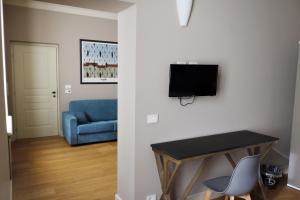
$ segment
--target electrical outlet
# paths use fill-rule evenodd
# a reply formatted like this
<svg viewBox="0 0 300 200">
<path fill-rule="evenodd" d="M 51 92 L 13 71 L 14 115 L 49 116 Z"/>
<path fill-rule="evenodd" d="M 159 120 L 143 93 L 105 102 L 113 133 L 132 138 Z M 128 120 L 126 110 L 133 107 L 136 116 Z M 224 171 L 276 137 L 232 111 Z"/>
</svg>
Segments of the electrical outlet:
<svg viewBox="0 0 300 200">
<path fill-rule="evenodd" d="M 147 117 L 147 123 L 149 124 L 153 124 L 158 123 L 159 119 L 159 115 L 157 114 L 148 114 Z"/>
<path fill-rule="evenodd" d="M 153 195 L 148 195 L 146 198 L 146 200 L 157 200 L 156 194 L 151 194 Z"/>
</svg>

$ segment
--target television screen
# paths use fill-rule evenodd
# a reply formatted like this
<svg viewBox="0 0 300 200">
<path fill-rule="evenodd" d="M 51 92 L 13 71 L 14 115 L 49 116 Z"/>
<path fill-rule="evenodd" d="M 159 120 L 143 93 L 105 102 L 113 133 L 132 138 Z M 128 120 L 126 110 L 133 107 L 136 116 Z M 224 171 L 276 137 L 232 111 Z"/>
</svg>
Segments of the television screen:
<svg viewBox="0 0 300 200">
<path fill-rule="evenodd" d="M 170 69 L 169 97 L 180 97 L 203 96 L 215 96 L 216 94 L 217 87 L 218 65 L 201 65 L 197 64 L 193 65 L 187 64 L 171 64 Z"/>
</svg>

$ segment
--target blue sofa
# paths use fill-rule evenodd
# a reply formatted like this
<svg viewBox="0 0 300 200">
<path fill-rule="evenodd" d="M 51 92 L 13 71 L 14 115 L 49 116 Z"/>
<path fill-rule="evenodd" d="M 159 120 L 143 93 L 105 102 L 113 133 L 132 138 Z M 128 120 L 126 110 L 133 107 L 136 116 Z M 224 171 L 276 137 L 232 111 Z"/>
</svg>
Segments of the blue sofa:
<svg viewBox="0 0 300 200">
<path fill-rule="evenodd" d="M 63 112 L 63 130 L 64 136 L 69 144 L 72 145 L 91 143 L 98 142 L 116 140 L 117 138 L 117 100 L 81 100 L 77 101 L 71 101 L 69 105 L 69 112 Z"/>
</svg>

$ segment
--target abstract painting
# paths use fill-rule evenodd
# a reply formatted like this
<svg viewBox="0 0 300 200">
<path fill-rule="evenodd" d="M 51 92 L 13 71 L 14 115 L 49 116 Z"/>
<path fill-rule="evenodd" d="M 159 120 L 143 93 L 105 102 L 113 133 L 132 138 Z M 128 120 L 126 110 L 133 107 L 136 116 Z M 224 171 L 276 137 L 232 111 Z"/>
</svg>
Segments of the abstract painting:
<svg viewBox="0 0 300 200">
<path fill-rule="evenodd" d="M 80 58 L 81 62 L 81 84 L 116 84 L 118 77 L 118 43 L 114 42 L 98 41 L 92 40 L 88 40 L 80 39 L 80 46 L 81 54 Z"/>
</svg>

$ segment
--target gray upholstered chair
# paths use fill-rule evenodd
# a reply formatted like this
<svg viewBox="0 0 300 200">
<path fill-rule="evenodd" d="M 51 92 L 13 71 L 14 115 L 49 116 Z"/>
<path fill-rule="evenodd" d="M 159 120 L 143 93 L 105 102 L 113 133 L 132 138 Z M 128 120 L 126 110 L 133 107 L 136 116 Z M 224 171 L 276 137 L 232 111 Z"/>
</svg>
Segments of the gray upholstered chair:
<svg viewBox="0 0 300 200">
<path fill-rule="evenodd" d="M 260 155 L 256 155 L 252 156 L 249 156 L 241 159 L 238 163 L 233 172 L 231 176 L 225 176 L 212 179 L 208 180 L 203 183 L 209 190 L 205 193 L 205 200 L 209 200 L 211 195 L 212 191 L 225 195 L 225 199 L 228 200 L 228 196 L 232 200 L 236 197 L 242 198 L 246 200 L 251 200 L 250 193 L 254 188 L 257 183 L 259 174 Z"/>
</svg>

